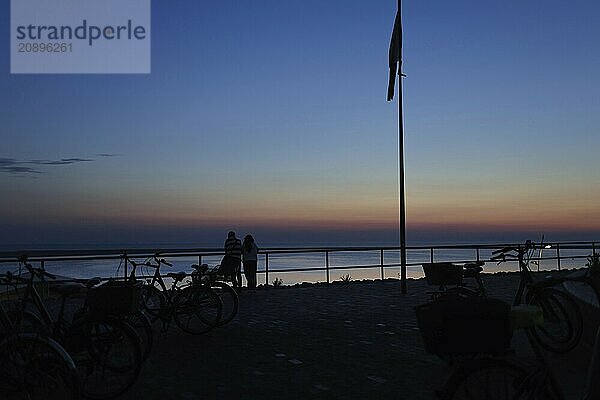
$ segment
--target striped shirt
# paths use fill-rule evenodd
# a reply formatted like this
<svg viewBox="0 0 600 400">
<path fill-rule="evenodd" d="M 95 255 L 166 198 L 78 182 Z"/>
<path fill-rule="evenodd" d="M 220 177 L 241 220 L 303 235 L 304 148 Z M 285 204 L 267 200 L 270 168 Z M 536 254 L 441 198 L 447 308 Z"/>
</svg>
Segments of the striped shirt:
<svg viewBox="0 0 600 400">
<path fill-rule="evenodd" d="M 225 255 L 228 255 L 238 259 L 241 259 L 242 246 L 240 240 L 236 238 L 228 238 L 225 242 L 224 247 L 225 251 Z"/>
</svg>

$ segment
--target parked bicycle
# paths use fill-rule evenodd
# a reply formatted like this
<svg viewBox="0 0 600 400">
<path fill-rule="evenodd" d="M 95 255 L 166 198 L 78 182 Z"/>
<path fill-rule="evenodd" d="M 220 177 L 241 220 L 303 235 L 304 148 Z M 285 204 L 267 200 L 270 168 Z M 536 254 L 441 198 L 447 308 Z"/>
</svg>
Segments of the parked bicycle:
<svg viewBox="0 0 600 400">
<path fill-rule="evenodd" d="M 0 301 L 0 399 L 24 399 L 41 400 L 78 399 L 80 394 L 79 380 L 75 365 L 71 357 L 63 347 L 52 339 L 37 334 L 19 333 L 19 326 L 9 314 Z M 11 281 L 6 279 L 6 275 L 0 275 L 0 284 L 11 285 Z"/>
<path fill-rule="evenodd" d="M 532 328 L 533 336 L 545 350 L 557 353 L 565 353 L 571 351 L 580 341 L 583 331 L 583 318 L 578 305 L 569 295 L 556 287 L 567 281 L 575 279 L 567 277 L 549 277 L 539 280 L 535 280 L 528 266 L 536 247 L 533 242 L 527 241 L 524 245 L 507 247 L 494 251 L 492 259 L 500 263 L 508 261 L 517 261 L 519 266 L 520 280 L 518 288 L 513 301 L 514 306 L 524 304 L 537 305 L 542 309 L 544 317 L 544 324 Z M 448 263 L 423 264 L 429 284 L 439 285 L 439 291 L 432 293 L 432 298 L 439 299 L 461 298 L 476 296 L 487 297 L 487 292 L 480 276 L 484 262 L 469 262 L 462 266 Z M 468 286 L 464 283 L 463 278 L 471 278 L 474 284 Z"/>
<path fill-rule="evenodd" d="M 538 341 L 532 333 L 535 326 L 541 326 L 542 320 L 535 317 L 524 323 L 529 344 L 534 352 L 537 366 L 532 369 L 526 369 L 521 364 L 506 358 L 501 358 L 484 355 L 474 359 L 464 360 L 454 371 L 441 390 L 436 393 L 441 400 L 464 400 L 468 399 L 505 400 L 566 400 L 565 395 L 555 376 L 550 364 L 546 359 Z M 600 398 L 600 383 L 598 379 L 600 372 L 600 329 L 598 329 L 589 367 L 585 394 L 581 400 L 596 400 Z"/>
<path fill-rule="evenodd" d="M 203 334 L 218 326 L 222 313 L 223 304 L 218 294 L 207 285 L 197 285 L 185 279 L 189 276 L 184 272 L 168 273 L 164 276 L 172 281 L 171 286 L 167 285 L 161 274 L 161 267 L 165 265 L 171 267 L 173 265 L 156 255 L 142 263 L 138 263 L 130 259 L 126 259 L 134 268 L 130 275 L 130 279 L 138 279 L 135 274 L 136 267 L 143 266 L 154 269 L 154 274 L 143 287 L 142 305 L 144 309 L 154 320 L 159 319 L 163 322 L 163 326 L 166 330 L 170 321 L 174 320 L 177 326 L 184 331 L 191 334 Z"/>
<path fill-rule="evenodd" d="M 579 307 L 572 297 L 557 287 L 570 279 L 567 277 L 546 277 L 540 280 L 535 280 L 529 268 L 529 264 L 536 247 L 533 242 L 527 241 L 524 245 L 516 247 L 507 247 L 494 251 L 492 259 L 502 262 L 513 260 L 518 261 L 521 279 L 515 297 L 513 305 L 525 304 L 538 305 L 542 310 L 545 323 L 532 327 L 531 332 L 534 338 L 545 350 L 557 353 L 567 353 L 577 346 L 581 339 L 583 331 L 583 318 Z"/>
<path fill-rule="evenodd" d="M 210 270 L 207 264 L 203 264 L 201 265 L 191 265 L 194 270 L 191 275 L 193 283 L 199 285 L 209 285 L 219 296 L 223 304 L 223 309 L 221 318 L 218 324 L 220 326 L 227 324 L 236 316 L 239 308 L 239 298 L 236 290 L 225 281 L 225 277 L 221 273 L 219 264 L 211 269 Z"/>
<path fill-rule="evenodd" d="M 61 296 L 61 303 L 57 318 L 53 319 L 36 288 L 34 280 L 44 281 L 45 278 L 56 279 L 42 268 L 34 268 L 25 257 L 20 259 L 20 264 L 30 273 L 27 278 L 17 275 L 8 276 L 12 283 L 26 285 L 20 305 L 12 315 L 12 319 L 19 325 L 30 331 L 48 335 L 62 345 L 74 359 L 81 385 L 81 396 L 91 399 L 112 399 L 122 394 L 130 388 L 139 376 L 141 365 L 141 350 L 138 336 L 131 326 L 118 318 L 110 315 L 97 307 L 89 307 L 91 289 L 98 281 L 94 280 L 85 285 L 77 282 L 52 285 L 52 289 Z M 84 306 L 75 312 L 71 322 L 65 318 L 65 305 L 68 298 L 87 292 Z M 27 304 L 33 305 L 37 313 L 27 310 Z M 97 299 L 96 304 L 101 303 L 103 299 Z"/>
<path fill-rule="evenodd" d="M 438 286 L 438 290 L 434 292 L 429 292 L 433 301 L 446 298 L 481 296 L 487 297 L 487 292 L 480 275 L 486 262 L 480 261 L 462 263 L 461 265 L 448 262 L 438 263 L 428 263 L 422 265 L 428 285 Z"/>
</svg>

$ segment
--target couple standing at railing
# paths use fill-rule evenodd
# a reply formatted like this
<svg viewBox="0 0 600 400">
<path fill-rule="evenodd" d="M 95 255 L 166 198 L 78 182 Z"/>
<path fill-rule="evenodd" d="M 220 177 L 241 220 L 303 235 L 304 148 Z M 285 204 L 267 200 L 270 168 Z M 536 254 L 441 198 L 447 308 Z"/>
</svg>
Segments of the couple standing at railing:
<svg viewBox="0 0 600 400">
<path fill-rule="evenodd" d="M 244 272 L 247 282 L 248 289 L 255 289 L 257 284 L 256 277 L 257 270 L 258 248 L 251 234 L 245 236 L 243 244 L 235 235 L 235 232 L 230 231 L 224 245 L 225 255 L 221 262 L 221 272 L 230 278 L 236 291 L 240 291 L 242 286 L 241 269 L 241 263 L 243 260 Z"/>
</svg>

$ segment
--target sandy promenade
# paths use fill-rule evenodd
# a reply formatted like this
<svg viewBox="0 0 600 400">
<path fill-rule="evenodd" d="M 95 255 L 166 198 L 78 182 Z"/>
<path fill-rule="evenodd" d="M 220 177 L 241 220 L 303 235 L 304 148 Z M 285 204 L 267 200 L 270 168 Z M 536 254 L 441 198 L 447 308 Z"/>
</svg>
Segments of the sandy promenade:
<svg viewBox="0 0 600 400">
<path fill-rule="evenodd" d="M 155 346 L 143 370 L 139 381 L 125 398 L 134 399 L 433 399 L 432 390 L 438 386 L 447 372 L 447 367 L 436 357 L 425 353 L 414 315 L 414 306 L 427 301 L 429 288 L 423 280 L 409 280 L 408 295 L 401 295 L 399 281 L 370 281 L 271 289 L 242 293 L 240 311 L 236 319 L 228 325 L 203 336 L 192 336 L 179 332 L 174 323 L 165 334 L 156 326 Z M 586 366 L 584 359 L 585 349 L 576 349 L 575 354 L 555 361 L 560 365 L 564 384 L 575 387 L 583 382 Z M 484 281 L 492 296 L 510 301 L 518 283 L 518 274 L 484 275 Z M 513 341 L 517 353 L 528 359 L 527 345 L 522 335 L 517 334 Z"/>
</svg>

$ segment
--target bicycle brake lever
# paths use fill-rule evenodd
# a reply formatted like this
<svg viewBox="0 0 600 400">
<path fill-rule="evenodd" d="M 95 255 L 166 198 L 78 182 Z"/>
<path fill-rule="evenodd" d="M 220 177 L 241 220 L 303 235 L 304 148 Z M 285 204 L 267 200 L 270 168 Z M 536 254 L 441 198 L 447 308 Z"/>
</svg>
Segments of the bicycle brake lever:
<svg viewBox="0 0 600 400">
<path fill-rule="evenodd" d="M 505 253 L 501 253 L 491 257 L 490 260 L 493 261 L 499 260 L 499 263 L 505 261 L 506 257 L 506 255 Z"/>
</svg>

